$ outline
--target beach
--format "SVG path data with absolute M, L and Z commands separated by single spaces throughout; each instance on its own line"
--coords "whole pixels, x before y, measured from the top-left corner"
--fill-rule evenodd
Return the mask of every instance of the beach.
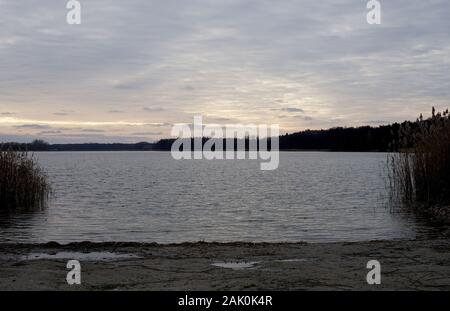
M 293 290 L 450 290 L 450 240 L 446 239 L 428 240 L 404 240 L 337 243 L 206 243 L 159 244 L 115 242 L 105 243 L 80 242 L 63 245 L 53 242 L 45 244 L 0 244 L 0 290 L 180 290 L 184 291 L 209 290 L 237 291 L 246 290 L 274 290 L 278 291 Z M 70 259 L 79 260 L 81 267 L 81 285 L 67 285 L 66 276 L 70 269 L 65 267 Z M 370 270 L 366 266 L 369 260 L 379 260 L 381 267 L 381 284 L 369 285 L 365 279 Z

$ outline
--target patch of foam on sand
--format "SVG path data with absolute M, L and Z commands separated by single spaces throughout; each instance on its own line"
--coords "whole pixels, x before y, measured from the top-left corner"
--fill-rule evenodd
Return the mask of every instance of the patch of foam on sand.
M 297 259 L 293 258 L 295 259 L 283 259 L 277 260 L 275 261 L 282 262 L 305 262 L 309 260 L 305 259 Z
M 77 252 L 72 252 L 63 251 L 52 254 L 44 253 L 31 253 L 20 257 L 21 260 L 30 260 L 59 259 L 71 259 L 89 261 L 110 261 L 127 259 L 140 258 L 140 257 L 134 254 L 115 253 L 109 252 L 91 252 L 87 253 Z
M 212 264 L 213 266 L 230 269 L 244 269 L 253 268 L 255 265 L 259 263 L 259 262 L 255 261 L 257 262 L 217 262 Z

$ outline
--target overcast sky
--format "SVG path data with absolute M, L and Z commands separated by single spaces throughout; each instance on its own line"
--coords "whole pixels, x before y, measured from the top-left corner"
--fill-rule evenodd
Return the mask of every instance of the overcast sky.
M 208 1 L 186 0 L 151 1 L 147 0 L 82 0 L 82 25 L 66 24 L 66 0 L 0 0 L 0 141 L 42 138 L 51 142 L 126 142 L 151 141 L 161 137 L 169 137 L 172 123 L 191 123 L 194 115 L 203 115 L 205 123 L 280 124 L 282 133 L 337 126 L 375 125 L 415 118 L 422 112 L 430 113 L 432 104 L 438 108 L 448 108 L 450 98 L 450 0 L 396 0 L 382 1 L 382 25 L 369 25 L 366 21 L 366 0 L 338 0 L 330 1 L 304 0 L 212 0 Z

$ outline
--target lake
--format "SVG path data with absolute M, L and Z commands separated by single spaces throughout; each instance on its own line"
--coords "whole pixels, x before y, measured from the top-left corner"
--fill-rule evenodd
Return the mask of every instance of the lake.
M 40 242 L 57 241 L 63 243 L 77 241 L 132 241 L 165 243 L 195 241 L 250 241 L 259 242 L 302 241 L 313 242 L 358 241 L 385 239 L 411 239 L 433 234 L 432 227 L 415 215 L 401 210 L 393 210 L 386 205 L 384 171 L 387 155 L 382 153 L 281 152 L 279 169 L 272 171 L 261 171 L 258 161 L 241 160 L 237 161 L 173 160 L 169 152 L 49 152 L 35 154 L 41 165 L 48 173 L 55 193 L 46 209 L 33 213 L 2 216 L 0 222 L 0 242 Z

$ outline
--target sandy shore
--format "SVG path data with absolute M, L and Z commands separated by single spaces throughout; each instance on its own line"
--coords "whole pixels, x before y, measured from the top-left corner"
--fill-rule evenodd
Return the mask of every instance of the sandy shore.
M 256 244 L 238 243 L 193 243 L 166 245 L 131 243 L 91 243 L 87 242 L 62 245 L 55 243 L 27 245 L 21 244 L 0 244 L 0 290 L 450 290 L 450 240 L 427 240 L 422 241 L 385 241 L 315 244 L 298 243 L 288 244 L 260 243 Z M 382 284 L 369 286 L 366 281 L 367 261 L 377 259 L 381 264 Z M 66 281 L 68 259 L 80 259 L 82 285 L 68 285 Z

